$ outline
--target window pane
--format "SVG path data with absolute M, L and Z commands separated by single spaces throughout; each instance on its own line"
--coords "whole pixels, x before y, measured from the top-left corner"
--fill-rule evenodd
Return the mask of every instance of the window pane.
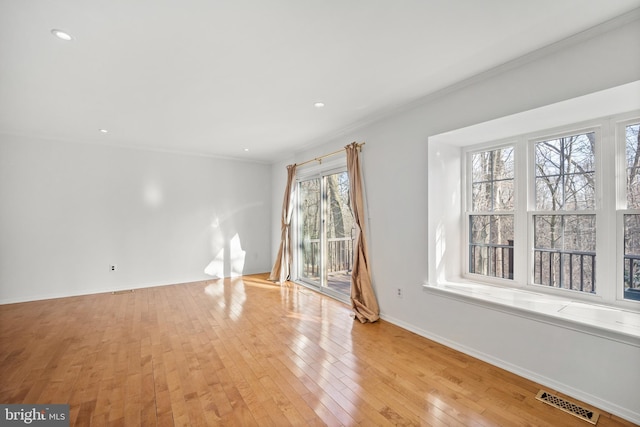
M 630 209 L 640 209 L 640 132 L 639 134 L 640 124 L 626 126 L 626 154 L 627 176 L 627 207 Z
M 505 211 L 513 209 L 514 165 L 513 159 L 514 153 L 513 147 L 506 147 L 500 149 L 472 154 L 471 189 L 472 187 L 472 211 L 477 212 Z
M 513 249 L 514 219 L 513 215 L 472 215 L 470 219 L 469 272 L 477 274 L 513 279 Z
M 510 245 L 513 238 L 514 232 L 513 215 L 474 215 L 470 217 L 470 239 L 471 243 L 479 244 L 506 245 Z
M 592 293 L 595 292 L 595 246 L 596 242 L 595 215 L 535 215 L 534 220 L 534 245 L 534 282 L 543 285 Z
M 537 210 L 576 210 L 595 209 L 595 157 L 594 153 L 595 143 L 595 134 L 592 132 L 535 143 L 535 168 L 536 206 Z
M 627 299 L 640 300 L 640 215 L 624 215 L 624 297 Z

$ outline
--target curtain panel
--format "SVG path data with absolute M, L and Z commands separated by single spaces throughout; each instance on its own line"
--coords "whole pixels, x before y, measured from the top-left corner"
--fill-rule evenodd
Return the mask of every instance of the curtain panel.
M 360 149 L 358 144 L 355 142 L 346 146 L 347 166 L 350 184 L 350 202 L 356 225 L 356 233 L 352 273 L 351 302 L 356 318 L 362 323 L 378 321 L 379 317 L 379 306 L 375 295 L 373 291 L 369 266 L 368 253 L 364 229 L 365 217 L 359 154 Z
M 282 284 L 290 278 L 292 259 L 293 255 L 291 249 L 291 233 L 290 226 L 293 209 L 293 199 L 295 186 L 296 164 L 287 166 L 287 181 L 282 208 L 281 227 L 281 241 L 278 253 L 268 280 Z

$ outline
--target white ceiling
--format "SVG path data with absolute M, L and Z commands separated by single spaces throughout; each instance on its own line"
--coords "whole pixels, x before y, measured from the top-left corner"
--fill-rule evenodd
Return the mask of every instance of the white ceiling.
M 421 97 L 639 7 L 640 0 L 135 0 L 0 0 L 0 133 L 25 135 L 72 141 L 148 148 L 265 161 L 269 161 L 373 120 Z M 75 39 L 67 43 L 50 35 L 53 28 L 69 32 Z M 312 106 L 317 100 L 327 104 L 322 110 Z

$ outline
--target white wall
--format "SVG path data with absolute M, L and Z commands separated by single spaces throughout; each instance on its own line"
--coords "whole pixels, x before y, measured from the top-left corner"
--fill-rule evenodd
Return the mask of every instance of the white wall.
M 218 254 L 225 260 L 211 265 L 212 272 L 224 276 L 262 272 L 270 270 L 271 166 L 259 164 L 202 157 L 0 135 L 0 303 L 5 303 L 210 279 L 203 271 Z M 116 272 L 108 271 L 109 264 L 117 264 Z
M 380 304 L 382 317 L 425 336 L 434 339 L 632 420 L 640 423 L 637 395 L 640 373 L 637 367 L 640 347 L 424 292 L 422 284 L 443 274 L 454 275 L 460 268 L 461 251 L 459 238 L 451 239 L 447 231 L 460 226 L 460 184 L 458 147 L 429 147 L 427 141 L 430 136 L 631 82 L 640 79 L 640 22 L 636 12 L 633 20 L 590 33 L 591 38 L 576 39 L 530 56 L 430 97 L 393 116 L 365 126 L 308 151 L 296 153 L 295 160 L 302 161 L 321 153 L 331 152 L 355 140 L 366 142 L 362 156 L 370 219 L 369 241 L 374 288 Z M 282 196 L 275 188 L 283 185 L 274 168 L 274 190 L 278 195 L 273 204 L 280 205 Z M 396 287 L 403 287 L 404 298 L 395 297 Z M 435 262 L 444 254 L 444 264 Z

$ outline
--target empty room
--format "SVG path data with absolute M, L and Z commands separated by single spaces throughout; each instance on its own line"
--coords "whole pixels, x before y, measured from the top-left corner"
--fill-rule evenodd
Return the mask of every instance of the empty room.
M 242 0 L 1 1 L 0 9 L 0 425 L 113 426 L 640 426 L 640 0 L 348 0 L 344 1 Z

